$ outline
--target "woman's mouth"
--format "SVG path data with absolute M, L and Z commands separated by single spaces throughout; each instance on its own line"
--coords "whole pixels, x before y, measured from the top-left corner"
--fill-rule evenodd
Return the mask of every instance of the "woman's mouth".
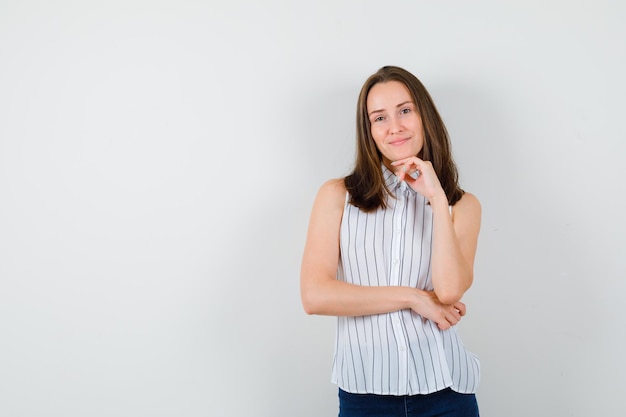
M 394 140 L 389 142 L 389 145 L 396 146 L 401 145 L 408 141 L 410 139 L 408 138 L 405 138 L 401 139 L 394 139 Z

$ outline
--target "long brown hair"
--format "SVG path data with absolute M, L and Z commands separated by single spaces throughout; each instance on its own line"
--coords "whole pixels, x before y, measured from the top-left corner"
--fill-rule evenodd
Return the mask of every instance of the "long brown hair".
M 417 156 L 422 159 L 431 162 L 448 199 L 450 205 L 454 205 L 463 196 L 463 191 L 459 186 L 458 171 L 452 157 L 450 141 L 447 130 L 439 114 L 433 101 L 423 84 L 412 74 L 402 68 L 394 66 L 386 66 L 381 68 L 367 79 L 360 92 L 357 105 L 356 126 L 356 160 L 353 172 L 344 178 L 346 188 L 350 195 L 350 203 L 364 211 L 372 211 L 380 207 L 385 207 L 386 196 L 391 194 L 385 183 L 381 167 L 383 162 L 382 156 L 375 143 L 371 133 L 371 126 L 367 111 L 367 97 L 372 87 L 376 84 L 391 81 L 398 81 L 405 85 L 410 92 L 422 121 L 424 132 L 424 143 L 421 151 Z

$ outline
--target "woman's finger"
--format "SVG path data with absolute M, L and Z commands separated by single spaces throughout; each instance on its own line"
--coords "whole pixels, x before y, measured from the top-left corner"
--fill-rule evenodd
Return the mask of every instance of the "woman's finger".
M 392 166 L 396 166 L 400 168 L 396 171 L 396 175 L 399 180 L 405 180 L 407 174 L 413 177 L 416 172 L 418 176 L 421 175 L 420 162 L 419 158 L 414 157 L 410 157 L 405 159 L 392 162 Z

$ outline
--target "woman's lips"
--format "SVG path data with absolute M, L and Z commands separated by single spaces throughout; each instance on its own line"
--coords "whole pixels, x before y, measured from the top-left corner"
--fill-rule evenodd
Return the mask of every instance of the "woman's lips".
M 394 140 L 389 142 L 390 145 L 394 146 L 401 145 L 408 141 L 409 139 L 410 138 L 406 138 L 402 139 L 394 139 Z

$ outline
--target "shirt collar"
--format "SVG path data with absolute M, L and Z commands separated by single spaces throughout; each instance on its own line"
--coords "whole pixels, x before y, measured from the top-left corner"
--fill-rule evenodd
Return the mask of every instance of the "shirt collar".
M 407 192 L 407 190 L 412 194 L 417 193 L 404 181 L 399 181 L 394 173 L 383 164 L 382 166 L 383 176 L 387 187 L 391 192 L 395 192 L 398 190 L 403 192 Z

